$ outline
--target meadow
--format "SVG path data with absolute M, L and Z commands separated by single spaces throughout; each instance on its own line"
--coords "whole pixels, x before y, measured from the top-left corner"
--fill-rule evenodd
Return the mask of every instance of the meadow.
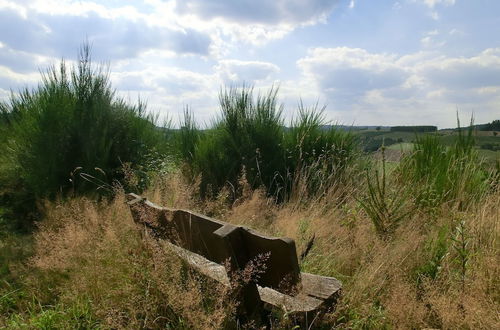
M 307 326 L 311 328 L 365 329 L 433 328 L 500 329 L 500 255 L 499 251 L 500 217 L 500 163 L 494 151 L 485 158 L 481 145 L 497 143 L 500 136 L 479 134 L 474 125 L 450 132 L 421 133 L 378 131 L 360 132 L 327 125 L 324 108 L 300 104 L 292 121 L 286 122 L 276 87 L 259 95 L 250 87 L 221 89 L 218 115 L 208 127 L 200 127 L 192 111 L 186 107 L 181 127 L 161 126 L 142 101 L 132 105 L 117 96 L 105 68 L 93 65 L 88 47 L 83 47 L 79 63 L 72 68 L 63 62 L 45 71 L 37 88 L 21 91 L 0 105 L 0 327 L 15 329 L 38 328 L 114 329 L 119 328 L 217 329 L 231 327 L 235 309 L 225 298 L 223 287 L 208 286 L 203 279 L 183 267 L 178 259 L 160 252 L 136 230 L 125 202 L 125 193 L 136 192 L 161 205 L 194 210 L 232 223 L 245 225 L 271 235 L 292 237 L 300 254 L 314 235 L 312 250 L 300 261 L 302 271 L 335 277 L 343 282 L 343 296 L 336 308 Z M 272 329 L 295 328 L 287 313 L 271 317 Z M 367 150 L 368 136 L 381 142 L 375 150 Z M 391 137 L 391 146 L 384 144 Z

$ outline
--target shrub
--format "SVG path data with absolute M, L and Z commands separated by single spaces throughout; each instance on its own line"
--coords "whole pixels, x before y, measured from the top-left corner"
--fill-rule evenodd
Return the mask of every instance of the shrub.
M 225 186 L 231 187 L 235 199 L 239 194 L 239 179 L 243 172 L 251 188 L 265 187 L 268 194 L 281 201 L 291 197 L 291 192 L 309 168 L 309 173 L 320 171 L 323 176 L 309 177 L 308 192 L 316 191 L 325 173 L 332 177 L 338 178 L 345 167 L 353 159 L 357 144 L 352 133 L 334 128 L 323 129 L 324 121 L 323 110 L 316 107 L 309 109 L 300 104 L 298 117 L 293 121 L 290 129 L 285 128 L 282 116 L 282 106 L 277 103 L 277 88 L 272 88 L 264 95 L 253 96 L 253 89 L 243 86 L 243 89 L 231 88 L 221 91 L 219 97 L 221 113 L 210 129 L 202 132 L 197 129 L 189 112 L 185 112 L 184 124 L 180 132 L 180 146 L 181 154 L 189 168 L 189 174 L 193 176 L 201 176 L 201 197 L 214 196 Z
M 390 131 L 393 132 L 436 132 L 438 127 L 434 126 L 395 126 L 390 128 Z
M 0 104 L 0 111 L 8 128 L 8 139 L 1 149 L 2 164 L 0 180 L 9 181 L 9 187 L 21 187 L 31 198 L 50 197 L 73 190 L 86 191 L 97 187 L 82 180 L 76 180 L 82 172 L 92 175 L 87 177 L 99 183 L 100 188 L 124 178 L 124 174 L 120 170 L 123 164 L 130 163 L 134 169 L 138 169 L 137 165 L 150 157 L 152 151 L 160 146 L 162 139 L 161 133 L 154 123 L 154 117 L 147 114 L 145 104 L 140 102 L 136 105 L 130 105 L 116 95 L 110 84 L 108 72 L 101 66 L 96 67 L 91 63 L 90 47 L 86 45 L 81 48 L 78 64 L 70 69 L 63 60 L 58 67 L 52 67 L 42 74 L 42 82 L 33 90 L 26 89 L 17 96 L 13 95 L 9 102 Z M 74 176 L 71 181 L 71 172 Z
M 498 120 L 493 120 L 493 121 L 482 126 L 481 130 L 486 131 L 493 131 L 500 130 L 500 120 L 496 119 Z
M 298 198 L 305 199 L 324 194 L 342 180 L 347 169 L 355 160 L 358 153 L 358 143 L 354 134 L 349 131 L 338 129 L 334 126 L 325 129 L 324 107 L 320 108 L 316 105 L 310 108 L 305 107 L 300 102 L 297 118 L 292 121 L 292 126 L 285 135 L 287 177 L 290 177 L 291 186 L 285 186 L 286 192 L 290 194 L 297 200 Z

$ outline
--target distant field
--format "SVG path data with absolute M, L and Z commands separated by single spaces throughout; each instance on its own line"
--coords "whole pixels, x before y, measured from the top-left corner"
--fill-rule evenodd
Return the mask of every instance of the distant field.
M 387 149 L 400 151 L 404 152 L 411 151 L 413 148 L 414 143 L 404 142 L 402 143 L 398 143 L 387 147 Z
M 386 129 L 384 130 L 368 130 L 356 131 L 360 138 L 362 146 L 366 152 L 372 152 L 376 151 L 384 144 L 388 150 L 400 151 L 401 152 L 411 151 L 413 147 L 413 143 L 417 137 L 420 137 L 424 134 L 435 134 L 439 135 L 443 144 L 449 146 L 453 145 L 458 137 L 458 134 L 452 130 L 442 130 L 435 133 L 423 133 L 401 132 L 391 132 Z M 489 163 L 493 164 L 500 159 L 500 135 L 495 136 L 493 131 L 477 131 L 475 134 L 476 144 L 480 155 Z

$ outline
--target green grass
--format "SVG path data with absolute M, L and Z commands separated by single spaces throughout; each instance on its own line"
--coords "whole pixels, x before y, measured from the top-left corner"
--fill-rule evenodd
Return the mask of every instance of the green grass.
M 465 207 L 471 203 L 480 199 L 488 188 L 488 176 L 475 147 L 475 139 L 471 128 L 467 132 L 459 131 L 453 146 L 446 146 L 438 135 L 430 134 L 418 136 L 413 148 L 413 152 L 407 155 L 401 162 L 400 173 L 415 189 L 414 193 L 419 204 L 434 206 L 446 202 L 453 202 Z
M 494 151 L 488 150 L 480 149 L 476 152 L 478 152 L 479 156 L 483 159 L 489 164 L 493 164 L 496 162 L 494 161 L 500 160 L 500 151 Z
M 358 201 L 371 220 L 377 233 L 381 238 L 386 239 L 390 237 L 400 222 L 406 218 L 414 209 L 408 207 L 410 199 L 409 195 L 403 186 L 395 184 L 389 181 L 386 169 L 385 151 L 383 147 L 382 151 L 381 172 L 377 169 L 371 174 L 367 169 L 366 176 L 368 194 L 364 199 Z
M 414 143 L 404 142 L 403 143 L 399 143 L 388 146 L 387 149 L 400 151 L 404 152 L 408 152 L 413 150 L 414 148 Z

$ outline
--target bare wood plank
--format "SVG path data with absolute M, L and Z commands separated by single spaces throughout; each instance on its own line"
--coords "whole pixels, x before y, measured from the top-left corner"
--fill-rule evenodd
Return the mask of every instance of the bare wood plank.
M 276 308 L 280 308 L 287 312 L 292 313 L 314 312 L 320 309 L 323 305 L 323 301 L 306 295 L 301 294 L 294 296 L 290 296 L 277 291 L 267 287 L 258 287 L 259 292 L 261 300 L 264 302 L 264 306 L 268 309 Z
M 190 251 L 177 246 L 167 241 L 162 241 L 160 244 L 166 249 L 172 252 L 184 261 L 191 267 L 200 273 L 229 287 L 230 282 L 224 266 L 211 261 L 197 254 Z
M 302 292 L 310 296 L 324 300 L 328 300 L 335 296 L 339 294 L 342 286 L 341 282 L 334 278 L 328 277 L 307 273 L 301 273 L 302 287 Z

